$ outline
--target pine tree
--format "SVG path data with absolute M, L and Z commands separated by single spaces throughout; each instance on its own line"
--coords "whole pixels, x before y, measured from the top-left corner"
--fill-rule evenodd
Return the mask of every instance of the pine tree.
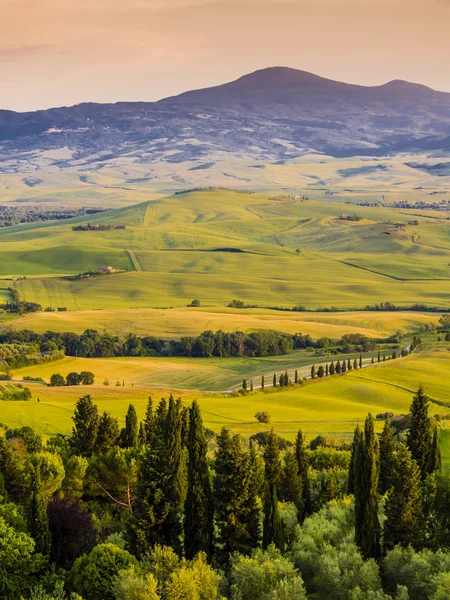
M 354 466 L 355 523 L 355 540 L 365 559 L 372 558 L 378 560 L 381 556 L 381 546 L 380 542 L 381 530 L 378 518 L 379 457 L 378 441 L 375 435 L 373 419 L 370 413 L 365 422 L 364 433 L 360 437 L 356 450 Z
M 251 468 L 249 452 L 244 450 L 239 436 L 231 437 L 229 430 L 223 428 L 217 439 L 217 446 L 215 468 L 216 475 L 214 481 L 214 499 L 216 523 L 218 534 L 218 542 L 217 557 L 220 563 L 226 564 L 231 553 L 238 552 L 248 555 L 253 549 L 250 544 L 254 541 L 248 527 L 250 520 L 249 510 L 255 512 L 253 518 L 259 519 L 259 512 L 256 498 L 251 499 L 250 495 L 255 493 L 252 487 L 253 472 Z
M 334 375 L 336 371 L 335 368 L 334 362 L 332 362 L 330 366 L 330 371 L 329 369 L 330 375 Z
M 70 442 L 74 454 L 86 457 L 90 457 L 95 448 L 99 424 L 99 420 L 98 407 L 94 404 L 91 395 L 86 395 L 78 400 L 76 404 L 73 417 L 74 425 Z
M 137 415 L 134 405 L 130 404 L 125 418 L 125 427 L 122 431 L 121 436 L 121 443 L 123 448 L 138 448 L 138 443 L 139 427 Z
M 347 492 L 350 494 L 354 494 L 355 488 L 355 468 L 356 456 L 358 449 L 358 444 L 360 443 L 361 435 L 361 430 L 358 424 L 355 429 L 352 443 L 351 448 L 351 452 L 349 468 L 349 472 L 347 486 Z
M 272 430 L 268 437 L 267 443 L 264 450 L 266 489 L 264 508 L 263 539 L 263 547 L 266 548 L 272 543 L 282 551 L 284 548 L 284 541 L 283 528 L 279 512 L 278 505 L 277 487 L 279 483 L 281 475 L 281 463 L 279 446 L 277 437 Z
M 181 552 L 180 538 L 181 530 L 181 513 L 186 491 L 186 487 L 181 440 L 182 429 L 181 408 L 181 401 L 175 402 L 171 396 L 168 411 L 165 400 L 161 400 L 156 412 L 157 418 L 144 452 L 139 461 L 137 495 L 136 503 L 128 531 L 128 537 L 132 550 L 142 557 L 156 543 L 173 547 L 177 552 Z
M 311 368 L 311 379 L 315 379 L 316 375 L 316 371 L 315 366 L 314 364 Z
M 296 506 L 300 506 L 302 501 L 303 483 L 302 479 L 298 471 L 298 463 L 294 452 L 290 449 L 285 452 L 283 461 L 282 474 L 279 487 L 280 489 L 280 497 L 282 501 L 294 503 Z
M 424 533 L 423 506 L 420 477 L 420 469 L 406 446 L 400 444 L 397 452 L 395 474 L 393 478 L 393 484 L 389 491 L 385 507 L 384 540 L 384 548 L 386 552 L 390 550 L 399 544 L 405 547 L 410 545 L 417 549 L 421 547 Z
M 411 425 L 407 437 L 407 445 L 413 458 L 419 466 L 422 480 L 424 480 L 428 474 L 430 448 L 432 447 L 433 435 L 430 419 L 428 414 L 429 408 L 429 398 L 425 393 L 421 385 L 414 397 L 410 408 L 411 416 Z
M 30 534 L 35 542 L 35 551 L 46 557 L 50 555 L 51 538 L 47 513 L 47 503 L 43 491 L 41 482 L 40 467 L 39 462 L 35 467 L 33 475 L 29 513 L 29 528 Z
M 265 386 L 265 381 L 264 374 L 261 379 L 261 388 L 264 392 Z
M 207 458 L 207 444 L 202 420 L 198 403 L 193 401 L 190 411 L 190 422 L 188 444 L 189 459 L 188 472 L 188 485 L 184 518 L 184 535 L 185 555 L 187 559 L 191 559 L 202 550 L 210 558 L 213 552 L 213 527 L 214 513 L 211 488 Z
M 363 361 L 362 354 L 360 354 L 359 359 L 359 368 L 362 368 L 363 366 Z
M 298 509 L 298 520 L 301 525 L 305 519 L 310 514 L 311 508 L 309 470 L 309 464 L 305 440 L 302 431 L 299 430 L 296 437 L 295 446 L 295 453 L 298 469 L 298 474 L 302 481 L 302 492 L 301 501 L 297 507 Z
M 386 418 L 383 430 L 380 437 L 380 472 L 379 485 L 381 494 L 385 494 L 394 483 L 393 479 L 395 474 L 396 462 L 397 444 L 394 432 L 391 425 L 390 419 Z
M 138 445 L 141 449 L 146 443 L 146 436 L 145 427 L 143 422 L 140 422 L 139 428 L 138 441 Z
M 442 467 L 442 463 L 440 447 L 439 440 L 439 432 L 438 427 L 436 424 L 433 431 L 433 437 L 429 455 L 428 467 L 427 470 L 429 474 L 433 473 L 436 471 L 441 471 Z
M 145 430 L 146 438 L 148 441 L 151 437 L 154 429 L 154 420 L 153 405 L 153 401 L 151 397 L 149 397 L 148 400 L 144 422 L 144 426 Z
M 113 417 L 105 411 L 99 421 L 96 440 L 95 451 L 98 452 L 106 452 L 115 446 L 118 442 L 120 433 L 117 419 Z

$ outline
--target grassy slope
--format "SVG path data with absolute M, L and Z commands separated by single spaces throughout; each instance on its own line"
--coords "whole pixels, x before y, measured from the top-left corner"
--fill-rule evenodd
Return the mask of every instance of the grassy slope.
M 72 310 L 80 309 L 181 306 L 198 297 L 206 304 L 222 305 L 236 297 L 249 303 L 290 306 L 301 303 L 310 308 L 334 305 L 341 308 L 362 308 L 369 300 L 375 302 L 386 300 L 401 304 L 417 302 L 447 306 L 450 295 L 450 222 L 391 208 L 350 207 L 339 199 L 297 201 L 287 198 L 218 190 L 206 190 L 150 201 L 104 214 L 77 218 L 71 222 L 24 225 L 0 230 L 1 252 L 0 275 L 27 275 L 33 278 L 16 282 L 20 297 L 53 306 L 63 305 Z M 137 271 L 111 277 L 69 282 L 60 278 L 41 276 L 71 273 L 96 268 L 101 263 Z M 127 229 L 95 232 L 75 232 L 71 230 L 72 223 L 88 222 L 126 223 Z M 363 219 L 358 222 L 340 221 L 339 215 L 355 211 Z M 226 252 L 223 248 L 239 248 L 245 252 Z
M 407 411 L 413 394 L 420 383 L 425 383 L 427 391 L 433 399 L 450 405 L 450 382 L 447 376 L 450 356 L 447 350 L 414 355 L 400 360 L 380 364 L 366 369 L 281 391 L 256 392 L 246 397 L 233 397 L 188 391 L 181 394 L 186 403 L 197 397 L 204 412 L 205 425 L 217 431 L 225 424 L 237 432 L 248 434 L 267 428 L 256 423 L 254 417 L 255 411 L 264 410 L 269 411 L 275 430 L 292 439 L 298 428 L 302 428 L 310 437 L 318 433 L 350 436 L 356 423 L 362 421 L 369 411 L 373 414 L 389 411 L 400 413 Z M 169 392 L 149 387 L 132 386 L 126 381 L 126 387 L 96 385 L 83 388 L 50 388 L 32 385 L 34 399 L 28 403 L 16 402 L 2 403 L 2 421 L 11 426 L 30 425 L 47 434 L 58 431 L 69 432 L 71 425 L 71 414 L 77 398 L 86 393 L 91 393 L 101 410 L 108 410 L 123 420 L 129 403 L 135 404 L 139 417 L 143 418 L 147 397 L 151 394 L 156 398 Z M 449 413 L 449 407 L 432 404 L 431 413 Z

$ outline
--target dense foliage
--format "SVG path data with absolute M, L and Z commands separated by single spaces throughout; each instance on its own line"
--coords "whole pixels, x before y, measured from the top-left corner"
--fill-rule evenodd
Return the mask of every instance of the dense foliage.
M 321 600 L 441 600 L 450 597 L 450 476 L 441 473 L 437 426 L 428 415 L 429 400 L 421 388 L 412 401 L 408 433 L 397 435 L 387 419 L 381 436 L 376 436 L 373 419 L 369 414 L 363 428 L 356 428 L 351 449 L 333 447 L 320 435 L 308 445 L 300 430 L 294 444 L 285 442 L 271 430 L 248 441 L 224 428 L 218 435 L 206 435 L 198 402 L 187 407 L 180 399 L 163 399 L 155 406 L 149 398 L 144 421 L 140 422 L 133 404 L 129 406 L 123 428 L 109 413 L 100 414 L 90 395 L 79 399 L 73 417 L 71 436 L 56 435 L 45 442 L 30 428 L 7 429 L 4 437 L 0 437 L 0 597 L 12 600 L 305 600 L 308 596 Z

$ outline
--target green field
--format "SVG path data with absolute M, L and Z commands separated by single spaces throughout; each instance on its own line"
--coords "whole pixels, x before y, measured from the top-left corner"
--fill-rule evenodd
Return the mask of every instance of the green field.
M 317 198 L 297 201 L 291 197 L 208 189 L 161 198 L 87 217 L 79 217 L 70 221 L 30 224 L 0 229 L 0 276 L 27 276 L 13 283 L 21 299 L 34 301 L 46 306 L 64 306 L 71 310 L 183 307 L 196 297 L 206 306 L 222 307 L 236 297 L 251 305 L 291 307 L 300 303 L 309 309 L 334 306 L 340 309 L 361 309 L 368 303 L 387 301 L 404 306 L 420 303 L 446 308 L 450 298 L 450 222 L 445 216 L 432 218 L 425 212 L 417 217 L 414 210 L 349 205 L 342 199 Z M 98 268 L 103 263 L 130 272 L 70 281 L 62 276 Z M 73 224 L 88 223 L 125 224 L 126 229 L 101 231 L 72 231 Z M 356 212 L 360 221 L 341 220 Z M 346 202 L 358 200 L 349 193 Z
M 357 422 L 361 422 L 370 411 L 374 415 L 387 411 L 398 414 L 407 412 L 413 395 L 421 382 L 432 399 L 431 414 L 448 414 L 450 410 L 450 381 L 447 375 L 450 362 L 449 350 L 443 350 L 414 355 L 323 380 L 308 383 L 283 390 L 256 391 L 247 396 L 234 397 L 228 394 L 214 394 L 191 390 L 173 391 L 187 402 L 197 397 L 201 405 L 206 425 L 217 432 L 224 425 L 247 436 L 268 427 L 257 423 L 254 417 L 255 411 L 266 410 L 271 415 L 272 423 L 277 432 L 292 439 L 300 426 L 309 438 L 319 433 L 349 438 Z M 31 425 L 46 435 L 70 431 L 72 412 L 76 401 L 82 394 L 91 393 L 101 410 L 108 410 L 122 421 L 130 402 L 136 406 L 139 416 L 143 418 L 148 395 L 158 398 L 170 394 L 166 386 L 132 385 L 132 375 L 146 378 L 146 370 L 141 361 L 146 359 L 127 359 L 128 367 L 119 360 L 103 361 L 109 367 L 117 361 L 117 369 L 108 372 L 116 373 L 111 379 L 111 386 L 100 385 L 66 388 L 52 388 L 30 383 L 34 398 L 29 402 L 2 402 L 1 421 L 10 426 Z M 195 360 L 192 367 L 187 366 L 188 359 L 176 359 L 172 362 L 162 358 L 158 364 L 162 381 L 165 369 L 168 378 L 175 373 L 174 368 L 178 362 L 178 371 L 192 369 L 183 376 L 194 383 L 199 362 Z M 204 373 L 211 368 L 210 377 L 217 377 L 217 371 L 227 372 L 227 365 L 204 365 Z M 77 363 L 67 362 L 65 369 L 90 364 L 79 358 Z M 124 387 L 114 385 L 119 373 L 124 376 L 128 372 Z M 38 368 L 15 372 L 15 377 L 22 376 L 26 372 L 40 373 Z M 54 371 L 54 364 L 41 367 L 43 375 Z M 142 372 L 135 369 L 134 360 L 139 361 Z M 204 381 L 202 374 L 199 381 Z

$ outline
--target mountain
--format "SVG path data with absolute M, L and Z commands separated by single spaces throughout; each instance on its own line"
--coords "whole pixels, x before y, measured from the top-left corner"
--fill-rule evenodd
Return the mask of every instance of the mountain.
M 269 161 L 296 157 L 312 151 L 339 157 L 361 155 L 374 156 L 392 153 L 434 150 L 450 150 L 450 94 L 436 91 L 425 86 L 398 80 L 380 86 L 370 87 L 348 84 L 323 78 L 303 71 L 280 67 L 274 67 L 254 72 L 230 83 L 206 89 L 193 91 L 152 103 L 138 102 L 107 104 L 86 103 L 75 106 L 24 113 L 0 110 L 0 172 L 10 172 L 52 165 L 60 167 L 94 167 L 121 157 L 144 163 L 166 162 L 178 163 L 190 160 L 204 160 L 216 153 L 231 153 L 235 156 Z

